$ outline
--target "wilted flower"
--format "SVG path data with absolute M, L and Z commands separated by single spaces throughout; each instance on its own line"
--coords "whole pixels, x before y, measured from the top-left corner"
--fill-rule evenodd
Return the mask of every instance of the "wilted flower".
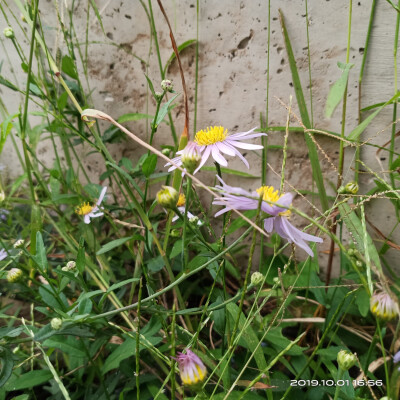
M 394 319 L 399 315 L 399 308 L 397 302 L 394 301 L 388 293 L 384 292 L 377 293 L 375 292 L 370 299 L 370 309 L 373 315 L 378 318 L 387 321 Z
M 170 209 L 175 209 L 179 198 L 179 194 L 177 190 L 170 186 L 162 186 L 162 189 L 156 194 L 157 201 L 161 206 Z
M 217 176 L 223 186 L 215 186 L 222 191 L 225 200 L 214 200 L 213 204 L 226 207 L 215 214 L 215 217 L 233 209 L 240 210 L 253 210 L 258 209 L 260 196 L 262 195 L 261 210 L 271 216 L 264 220 L 264 229 L 270 234 L 274 229 L 278 235 L 303 249 L 312 257 L 314 253 L 305 241 L 311 241 L 320 243 L 324 241 L 321 238 L 308 234 L 297 229 L 289 222 L 290 212 L 289 208 L 293 199 L 293 194 L 289 193 L 281 195 L 271 186 L 263 186 L 251 193 L 243 189 L 226 185 L 224 181 Z
M 76 262 L 74 261 L 68 261 L 66 265 L 67 266 L 62 267 L 62 271 L 70 271 L 75 269 L 76 267 Z
M 173 90 L 173 85 L 171 80 L 166 79 L 161 82 L 161 88 L 165 91 L 172 92 Z
M 349 351 L 345 350 L 340 350 L 337 356 L 337 360 L 339 367 L 340 368 L 345 371 L 349 370 L 352 367 L 356 364 L 357 360 L 357 356 Z
M 0 250 L 0 261 L 4 260 L 8 255 L 8 254 L 5 249 L 1 249 L 3 250 Z
M 19 248 L 23 246 L 25 242 L 23 239 L 20 239 L 16 241 L 13 246 L 15 248 Z
M 180 374 L 182 381 L 185 385 L 193 385 L 197 384 L 201 382 L 205 379 L 207 372 L 206 367 L 198 356 L 190 350 L 186 350 L 186 354 L 182 353 L 178 353 L 176 360 L 178 363 Z
M 13 29 L 10 27 L 6 27 L 3 31 L 3 33 L 6 38 L 13 39 L 15 36 Z
M 103 187 L 99 198 L 95 205 L 93 206 L 86 202 L 76 208 L 76 213 L 79 215 L 83 215 L 84 217 L 84 222 L 88 224 L 92 221 L 89 219 L 102 216 L 104 213 L 100 211 L 100 207 L 99 207 L 101 203 L 102 202 L 107 190 L 107 187 Z
M 13 268 L 7 272 L 7 281 L 10 283 L 14 283 L 18 281 L 22 276 L 23 274 L 22 270 L 21 270 L 17 268 Z
M 260 285 L 263 281 L 264 279 L 264 275 L 262 273 L 258 272 L 254 272 L 251 276 L 251 284 L 255 286 L 256 286 Z
M 182 192 L 179 196 L 178 200 L 176 204 L 177 208 L 181 214 L 184 214 L 185 212 L 186 197 L 185 196 Z M 199 225 L 201 225 L 201 221 L 198 218 L 188 211 L 187 213 L 187 217 L 191 223 L 193 219 L 197 218 L 197 221 L 194 221 Z M 172 220 L 172 222 L 174 222 L 179 219 L 179 215 L 175 215 Z
M 211 155 L 216 162 L 225 167 L 229 164 L 221 153 L 232 156 L 238 156 L 249 169 L 249 165 L 247 161 L 237 149 L 238 148 L 249 150 L 263 149 L 263 145 L 258 145 L 240 142 L 241 140 L 245 140 L 267 135 L 264 133 L 251 133 L 257 128 L 254 128 L 249 131 L 228 135 L 227 130 L 221 126 L 213 126 L 197 132 L 194 141 L 197 146 L 198 150 L 201 154 L 201 161 L 197 168 L 193 171 L 194 175 L 206 162 Z M 180 166 L 182 165 L 182 155 L 185 149 L 176 153 L 180 155 L 172 160 L 174 163 Z M 170 166 L 169 171 L 175 170 L 176 166 Z
M 53 330 L 57 330 L 61 329 L 63 323 L 62 319 L 56 317 L 52 319 L 50 323 Z

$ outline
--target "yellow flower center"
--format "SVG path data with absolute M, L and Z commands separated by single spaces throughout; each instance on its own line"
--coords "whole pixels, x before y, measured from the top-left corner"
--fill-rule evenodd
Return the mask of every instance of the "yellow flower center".
M 216 126 L 212 127 L 208 127 L 204 130 L 201 130 L 197 132 L 194 140 L 198 146 L 206 145 L 211 145 L 217 143 L 215 142 L 220 142 L 224 141 L 227 137 L 227 131 L 224 127 L 220 126 Z
M 93 209 L 94 207 L 89 204 L 90 203 L 85 202 L 76 208 L 76 213 L 79 215 L 86 215 L 90 213 Z
M 181 207 L 185 205 L 186 199 L 184 194 L 182 192 L 180 195 L 179 193 L 179 198 L 177 203 L 177 207 Z
M 256 190 L 259 195 L 262 196 L 263 201 L 278 203 L 279 205 L 279 199 L 284 195 L 279 195 L 279 194 L 278 190 L 275 190 L 273 186 L 262 186 Z M 278 214 L 282 216 L 289 217 L 291 213 L 290 209 L 285 211 Z

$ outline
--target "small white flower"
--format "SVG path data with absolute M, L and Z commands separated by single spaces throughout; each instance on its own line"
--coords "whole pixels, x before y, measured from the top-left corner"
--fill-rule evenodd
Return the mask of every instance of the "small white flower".
M 107 187 L 103 187 L 99 198 L 95 205 L 93 206 L 86 202 L 76 208 L 76 213 L 79 215 L 83 215 L 84 217 L 84 221 L 87 225 L 91 222 L 91 218 L 96 218 L 101 216 L 105 214 L 104 213 L 100 211 L 100 205 L 102 202 L 106 193 L 107 189 Z
M 14 248 L 18 248 L 23 246 L 24 244 L 24 240 L 22 239 L 20 239 L 16 241 L 13 246 Z
M 185 215 L 185 209 L 186 199 L 185 195 L 181 193 L 180 195 L 179 193 L 179 198 L 176 204 L 177 208 L 181 214 Z M 188 211 L 187 213 L 187 217 L 190 223 L 192 221 L 196 222 L 199 227 L 202 223 L 198 218 Z M 178 220 L 180 216 L 176 215 L 172 218 L 172 222 L 174 222 Z

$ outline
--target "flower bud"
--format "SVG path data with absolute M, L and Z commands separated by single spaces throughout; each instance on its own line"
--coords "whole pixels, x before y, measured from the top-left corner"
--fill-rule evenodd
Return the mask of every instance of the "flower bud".
M 337 361 L 340 369 L 344 370 L 342 371 L 346 371 L 348 370 L 356 364 L 357 360 L 357 356 L 349 351 L 345 350 L 340 350 L 337 356 Z
M 3 190 L 0 190 L 0 203 L 4 201 L 5 199 L 5 194 Z
M 338 194 L 357 194 L 359 189 L 357 182 L 351 181 L 344 186 L 340 186 L 340 187 L 338 190 Z
M 76 267 L 76 262 L 71 260 L 67 262 L 66 266 L 62 267 L 62 271 L 71 271 L 75 269 Z
M 176 360 L 178 363 L 181 378 L 184 385 L 190 385 L 188 386 L 196 385 L 204 381 L 206 377 L 207 373 L 206 367 L 198 356 L 190 350 L 186 350 L 186 354 L 182 353 L 178 353 Z
M 201 224 L 199 218 L 196 216 L 191 217 L 193 218 L 189 218 L 189 222 L 194 225 L 199 225 Z
M 397 302 L 394 301 L 388 293 L 384 292 L 374 293 L 370 299 L 370 309 L 372 314 L 377 318 L 381 319 L 385 321 L 389 321 L 395 319 L 399 314 L 399 308 Z
M 173 187 L 167 186 L 162 186 L 163 189 L 158 192 L 156 196 L 157 200 L 157 201 L 162 207 L 171 209 L 175 209 L 179 198 L 179 194 Z
M 196 143 L 191 141 L 187 144 L 187 145 L 182 152 L 181 156 L 181 160 L 184 167 L 185 168 L 186 168 L 189 173 L 193 173 L 199 165 L 202 159 L 200 151 Z
M 53 330 L 60 330 L 62 326 L 63 322 L 62 319 L 56 317 L 51 320 L 51 326 Z
M 181 237 L 182 235 L 181 230 L 177 229 L 172 229 L 170 232 L 170 236 L 176 238 Z
M 163 90 L 164 91 L 172 92 L 173 90 L 173 85 L 171 80 L 166 79 L 161 82 L 161 87 Z
M 16 241 L 13 246 L 14 248 L 18 248 L 23 247 L 25 242 L 24 241 L 23 239 L 20 239 Z
M 169 148 L 165 148 L 161 150 L 162 154 L 168 157 L 170 155 L 171 151 L 171 149 Z
M 254 272 L 251 276 L 251 283 L 253 286 L 257 286 L 261 284 L 262 283 L 264 279 L 264 275 L 262 273 L 258 272 Z
M 13 268 L 7 272 L 7 281 L 10 283 L 14 283 L 20 280 L 23 274 L 22 270 L 21 270 L 18 268 Z
M 4 36 L 9 39 L 13 39 L 15 36 L 13 29 L 10 27 L 6 27 L 3 31 Z
M 163 95 L 163 93 L 161 92 L 155 92 L 155 98 L 158 102 L 159 101 L 162 99 Z

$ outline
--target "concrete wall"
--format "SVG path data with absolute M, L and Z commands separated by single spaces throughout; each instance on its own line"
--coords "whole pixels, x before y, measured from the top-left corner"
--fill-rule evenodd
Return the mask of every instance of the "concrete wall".
M 223 125 L 231 132 L 245 131 L 259 125 L 260 112 L 265 116 L 267 91 L 268 1 L 256 1 L 202 0 L 200 4 L 199 44 L 200 48 L 197 129 L 212 125 Z M 150 28 L 146 14 L 140 2 L 121 0 L 96 0 L 106 32 L 105 38 L 92 9 L 90 14 L 89 57 L 87 64 L 94 108 L 105 111 L 115 118 L 128 112 L 154 113 L 155 104 L 148 96 L 144 72 L 157 84 L 161 80 L 154 42 L 150 43 Z M 324 118 L 324 108 L 330 85 L 341 75 L 336 62 L 345 62 L 346 55 L 349 0 L 310 0 L 308 4 L 313 120 L 316 128 L 337 132 L 341 129 L 341 104 L 330 119 Z M 307 52 L 306 5 L 303 0 L 271 0 L 271 36 L 269 80 L 269 125 L 283 126 L 286 122 L 287 112 L 278 99 L 287 104 L 293 95 L 293 111 L 299 114 L 278 15 L 278 7 L 282 10 L 291 39 L 307 103 L 311 109 L 309 64 Z M 374 22 L 362 89 L 361 107 L 388 100 L 394 93 L 394 78 L 393 53 L 396 13 L 387 2 L 381 0 L 378 4 Z M 368 24 L 371 2 L 366 0 L 353 1 L 350 61 L 356 65 L 350 73 L 345 131 L 347 135 L 357 124 L 358 112 L 358 78 Z M 312 190 L 311 170 L 303 134 L 298 132 L 289 134 L 289 149 L 286 169 L 287 191 L 292 186 L 299 190 Z M 163 1 L 172 24 L 178 44 L 196 37 L 196 0 Z M 321 164 L 326 180 L 336 186 L 339 141 L 317 135 L 316 139 L 325 153 L 320 153 Z M 368 217 L 385 234 L 389 234 L 394 225 L 394 209 L 388 200 L 372 200 L 368 206 Z M 54 53 L 57 44 L 63 49 L 62 37 L 57 37 L 58 24 L 53 3 L 41 1 L 41 18 L 47 42 Z M 389 106 L 374 121 L 363 135 L 363 139 L 372 138 L 371 143 L 382 145 L 390 139 L 392 110 Z M 195 50 L 193 45 L 181 54 L 188 88 L 191 129 L 193 133 L 194 87 L 195 83 Z M 163 65 L 172 53 L 167 27 L 156 1 L 152 1 Z M 13 80 L 11 72 L 12 67 L 17 82 L 24 87 L 25 76 L 17 64 L 9 64 L 17 57 L 10 41 L 3 41 L 8 57 L 3 53 L 0 57 L 4 62 L 1 74 Z M 376 148 L 363 146 L 362 159 L 375 171 L 387 170 L 388 153 L 382 152 L 376 157 Z M 76 1 L 73 12 L 75 28 L 80 42 L 85 42 L 86 2 Z M 111 153 L 118 159 L 123 156 L 136 160 L 144 151 L 129 141 L 121 145 L 110 145 Z M 96 183 L 105 166 L 96 155 L 86 156 L 87 147 L 78 149 L 90 171 L 91 177 Z M 0 93 L 10 112 L 16 112 L 22 97 L 1 86 Z M 0 162 L 8 165 L 11 179 L 17 173 L 16 160 L 9 140 Z M 345 182 L 353 178 L 354 151 L 348 147 L 346 151 L 344 178 Z M 158 128 L 155 145 L 173 144 L 168 128 L 165 124 Z M 277 173 L 281 173 L 282 151 L 271 149 L 267 160 Z M 172 112 L 178 133 L 183 129 L 183 104 L 181 96 L 179 104 Z M 148 125 L 143 121 L 127 124 L 138 136 L 145 137 L 148 133 Z M 177 92 L 182 90 L 176 62 L 170 66 L 167 76 L 173 80 Z M 50 144 L 44 142 L 39 145 L 40 156 L 51 165 L 53 157 Z M 229 182 L 249 188 L 257 188 L 261 181 L 235 178 Z M 361 193 L 366 193 L 373 184 L 373 175 L 361 174 Z M 253 173 L 259 175 L 261 160 L 258 155 L 248 154 Z M 284 132 L 269 132 L 268 143 L 282 145 Z M 298 197 L 295 204 L 310 213 L 316 213 L 307 202 Z M 64 1 L 58 1 L 65 25 L 70 23 Z M 281 178 L 268 170 L 268 183 L 277 185 Z M 397 250 L 390 250 L 390 261 L 394 267 L 398 262 Z M 244 169 L 240 159 L 230 161 L 229 168 Z M 398 228 L 391 240 L 400 243 L 400 236 Z M 23 38 L 22 31 L 12 24 L 19 39 Z M 329 244 L 327 240 L 319 249 L 328 251 Z M 0 23 L 1 32 L 7 23 L 1 18 Z M 298 122 L 292 117 L 290 125 L 299 126 Z M 10 2 L 11 8 L 18 14 L 15 6 Z M 206 178 L 208 173 L 201 173 L 201 177 Z M 138 57 L 148 63 L 148 68 Z

